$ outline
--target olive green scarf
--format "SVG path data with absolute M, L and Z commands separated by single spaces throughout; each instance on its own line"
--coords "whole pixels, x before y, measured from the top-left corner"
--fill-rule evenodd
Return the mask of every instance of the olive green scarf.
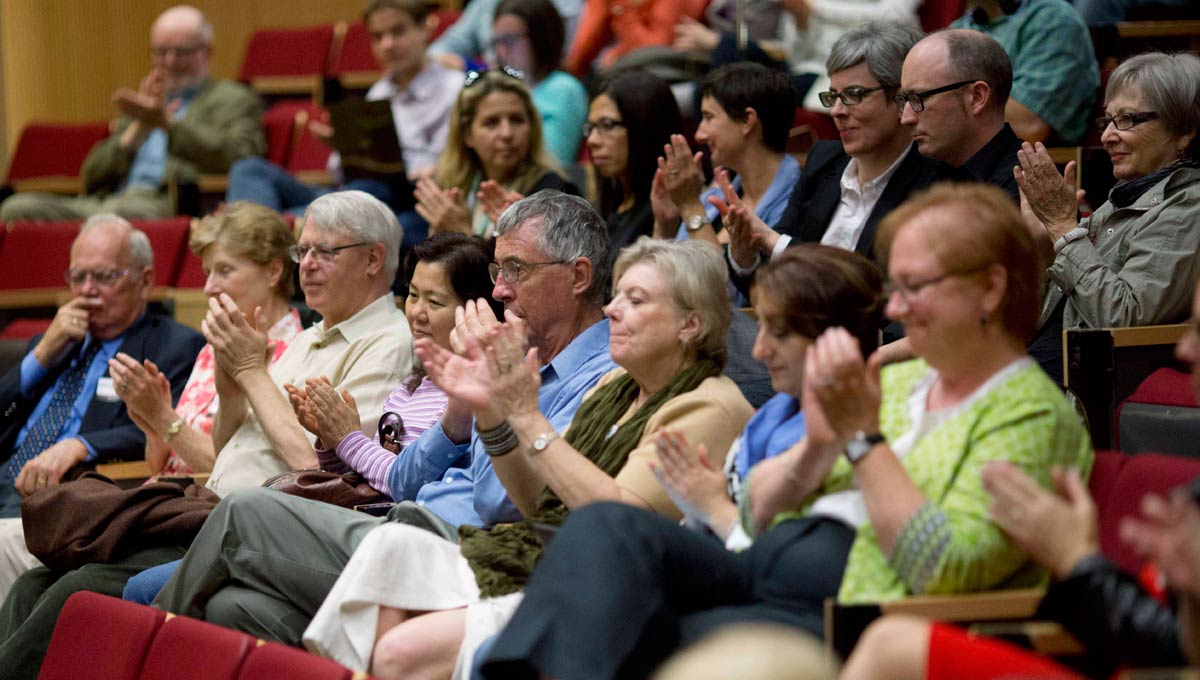
M 642 439 L 645 426 L 651 416 L 670 399 L 694 389 L 705 379 L 720 374 L 725 358 L 706 357 L 701 359 L 675 376 L 670 383 L 651 397 L 632 417 L 609 436 L 615 424 L 629 409 L 639 394 L 638 385 L 626 374 L 600 388 L 579 407 L 564 438 L 566 442 L 612 478 L 624 466 L 630 453 Z M 459 528 L 461 551 L 474 571 L 482 597 L 493 597 L 515 592 L 523 588 L 545 547 L 533 530 L 535 524 L 561 525 L 570 511 L 547 485 L 540 496 L 531 515 L 517 522 L 486 528 L 463 526 Z

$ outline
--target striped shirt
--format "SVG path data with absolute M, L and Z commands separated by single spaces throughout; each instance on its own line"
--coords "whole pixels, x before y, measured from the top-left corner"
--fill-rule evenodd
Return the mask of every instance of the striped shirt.
M 383 493 L 391 495 L 388 477 L 399 456 L 380 446 L 377 432 L 373 439 L 360 431 L 354 431 L 342 439 L 333 452 L 319 447 L 316 451 L 321 469 L 341 474 L 358 471 L 372 487 Z M 389 395 L 383 406 L 383 413 L 393 412 L 399 415 L 404 427 L 404 433 L 400 442 L 402 454 L 404 449 L 438 421 L 446 408 L 447 396 L 426 376 L 412 393 L 402 383 Z

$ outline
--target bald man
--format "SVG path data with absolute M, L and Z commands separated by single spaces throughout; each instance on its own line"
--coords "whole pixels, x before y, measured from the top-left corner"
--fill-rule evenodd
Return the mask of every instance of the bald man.
M 60 481 L 67 469 L 84 461 L 103 461 L 124 456 L 141 458 L 146 437 L 132 421 L 108 373 L 108 361 L 121 351 L 137 360 L 153 360 L 171 384 L 173 401 L 179 396 L 204 341 L 201 335 L 162 316 L 146 312 L 146 299 L 154 279 L 153 255 L 147 236 L 116 215 L 97 215 L 87 221 L 72 246 L 66 277 L 73 297 L 59 309 L 47 332 L 34 338 L 22 363 L 0 378 L 0 517 L 19 517 L 21 498 Z
M 37 193 L 18 193 L 0 204 L 0 221 L 82 219 L 98 213 L 114 213 L 127 218 L 153 218 L 170 216 L 175 212 L 165 191 L 169 182 L 195 183 L 201 174 L 226 173 L 236 159 L 265 153 L 266 144 L 260 121 L 263 107 L 255 94 L 244 85 L 208 77 L 213 39 L 212 26 L 200 11 L 191 6 L 176 6 L 160 14 L 150 30 L 152 68 L 137 90 L 122 88 L 113 93 L 113 103 L 122 115 L 114 125 L 115 132 L 91 150 L 82 169 L 86 195 L 79 197 Z

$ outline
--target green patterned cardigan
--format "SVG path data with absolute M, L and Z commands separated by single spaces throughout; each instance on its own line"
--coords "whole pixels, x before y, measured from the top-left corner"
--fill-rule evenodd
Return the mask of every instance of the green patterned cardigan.
M 916 594 L 944 594 L 1039 586 L 1045 584 L 1047 576 L 988 518 L 989 495 L 982 486 L 981 471 L 987 461 L 1008 460 L 1049 489 L 1051 465 L 1078 466 L 1085 479 L 1090 472 L 1094 456 L 1089 437 L 1076 413 L 1038 366 L 1032 362 L 966 408 L 919 439 L 901 463 L 928 501 L 904 526 L 890 556 L 881 551 L 871 524 L 860 526 L 850 552 L 838 597 L 842 603 L 886 601 Z M 931 369 L 921 360 L 889 366 L 882 371 L 881 430 L 892 442 L 912 427 L 906 404 L 919 380 Z M 846 490 L 852 486 L 853 472 L 847 460 L 839 458 L 817 495 Z M 772 524 L 797 517 L 797 513 L 783 513 Z

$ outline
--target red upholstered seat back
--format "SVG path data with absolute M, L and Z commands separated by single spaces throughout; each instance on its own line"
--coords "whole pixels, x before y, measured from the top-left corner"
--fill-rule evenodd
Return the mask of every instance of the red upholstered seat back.
M 322 108 L 306 103 L 297 118 L 297 134 L 285 168 L 291 172 L 314 170 L 325 170 L 328 159 L 332 152 L 331 148 L 310 132 L 307 125 L 307 120 L 320 118 L 325 114 Z
M 235 680 L 246 656 L 257 643 L 256 639 L 246 634 L 188 617 L 176 616 L 165 622 L 149 649 L 140 680 L 177 680 L 184 677 L 190 680 Z M 271 674 L 259 677 L 287 677 L 281 674 Z
M 946 27 L 964 13 L 966 5 L 965 0 L 924 0 L 917 12 L 922 28 L 926 32 L 932 32 Z
M 325 72 L 334 33 L 333 24 L 308 28 L 267 30 L 258 30 L 250 38 L 239 77 L 244 83 L 260 77 L 320 75 Z
M 330 66 L 329 74 L 335 76 L 355 72 L 375 72 L 380 71 L 380 67 L 371 50 L 370 37 L 363 22 L 359 21 L 349 24 L 340 50 Z
M 206 278 L 203 271 L 201 259 L 189 250 L 186 251 L 179 275 L 174 285 L 177 288 L 203 288 L 206 282 Z
M 1200 460 L 1160 454 L 1145 453 L 1126 457 L 1126 461 L 1119 472 L 1116 484 L 1103 503 L 1099 504 L 1099 538 L 1101 551 L 1112 559 L 1128 573 L 1137 574 L 1142 562 L 1141 558 L 1128 549 L 1118 536 L 1119 523 L 1124 517 L 1138 514 L 1142 498 L 1149 493 L 1164 495 L 1174 488 L 1185 484 L 1200 475 Z
M 39 680 L 77 680 L 83 677 L 93 680 L 137 680 L 149 649 L 165 618 L 164 612 L 93 592 L 81 591 L 71 596 L 64 605 L 51 639 L 39 676 Z
M 252 650 L 245 661 L 238 676 L 238 680 L 258 680 L 262 678 L 287 678 L 287 680 L 350 680 L 352 674 L 350 670 L 330 660 L 314 656 L 298 649 L 275 643 L 268 642 Z
M 1119 475 L 1127 459 L 1123 453 L 1116 451 L 1096 451 L 1092 472 L 1088 481 L 1088 486 L 1091 497 L 1098 507 L 1105 507 L 1118 481 Z
M 184 216 L 177 217 L 154 220 L 133 220 L 134 226 L 146 233 L 154 253 L 155 273 L 154 286 L 173 286 L 178 276 L 184 254 L 187 249 L 187 239 L 191 218 Z
M 1130 402 L 1182 407 L 1197 408 L 1198 404 L 1191 383 L 1191 375 L 1169 367 L 1165 367 L 1156 370 L 1141 383 L 1133 393 L 1125 401 Z
M 93 146 L 108 135 L 108 126 L 105 121 L 89 123 L 69 124 L 45 123 L 30 123 L 24 129 L 13 153 L 8 175 L 8 182 L 36 177 L 57 176 L 75 177 L 79 175 L 84 160 Z
M 16 222 L 6 225 L 7 234 L 0 255 L 0 290 L 12 290 L 42 288 L 66 288 L 64 274 L 69 266 L 70 259 L 69 252 L 71 244 L 78 233 L 79 222 Z

